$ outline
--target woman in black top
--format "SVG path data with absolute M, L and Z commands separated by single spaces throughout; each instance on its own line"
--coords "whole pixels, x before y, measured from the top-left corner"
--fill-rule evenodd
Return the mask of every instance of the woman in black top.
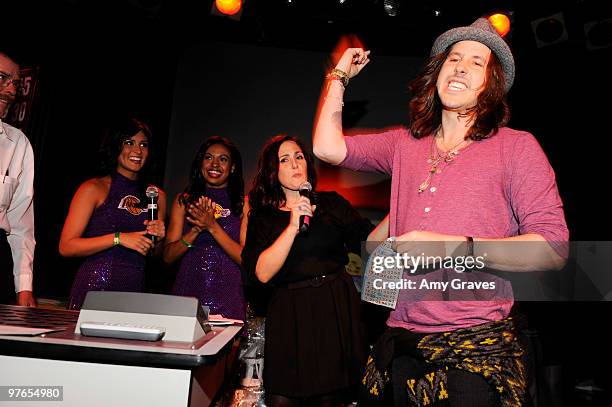
M 334 192 L 315 193 L 314 202 L 299 194 L 299 186 L 306 181 L 316 187 L 316 176 L 312 157 L 298 140 L 289 136 L 278 136 L 271 139 L 264 148 L 259 159 L 258 170 L 249 199 L 251 207 L 246 242 L 242 257 L 247 274 L 256 276 L 259 281 L 273 286 L 273 293 L 268 305 L 266 328 L 264 384 L 271 406 L 325 405 L 338 406 L 349 388 L 357 385 L 366 355 L 366 349 L 359 318 L 359 299 L 352 281 L 344 271 L 344 266 L 348 262 L 347 247 L 356 248 L 372 229 L 371 223 L 359 215 L 344 198 Z M 311 216 L 308 231 L 299 232 L 301 215 Z

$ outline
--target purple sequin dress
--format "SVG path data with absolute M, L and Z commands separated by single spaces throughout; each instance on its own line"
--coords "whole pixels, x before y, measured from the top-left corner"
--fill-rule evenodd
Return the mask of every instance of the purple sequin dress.
M 80 309 L 88 291 L 142 291 L 144 284 L 145 257 L 137 252 L 119 245 L 99 252 L 86 258 L 77 273 L 71 291 L 69 303 L 69 309 Z M 116 173 L 112 175 L 110 189 L 107 197 L 101 206 L 95 209 L 84 232 L 83 237 L 94 237 L 119 232 L 126 232 L 141 231 L 145 229 L 143 222 L 147 219 L 146 205 L 141 205 L 139 197 L 139 183 Z
M 190 249 L 184 254 L 173 288 L 173 294 L 178 295 L 198 297 L 202 305 L 209 305 L 211 314 L 221 314 L 225 317 L 244 320 L 246 307 L 243 291 L 240 268 L 225 252 L 217 243 L 209 232 L 205 231 L 198 235 Z M 217 218 L 217 222 L 232 239 L 239 242 L 241 220 L 231 212 L 230 199 L 226 189 L 208 189 L 205 194 L 217 204 L 221 206 L 221 217 Z M 185 221 L 184 234 L 192 227 Z

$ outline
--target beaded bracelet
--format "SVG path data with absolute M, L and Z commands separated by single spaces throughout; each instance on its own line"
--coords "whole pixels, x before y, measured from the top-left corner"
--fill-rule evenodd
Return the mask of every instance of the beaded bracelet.
M 188 248 L 190 248 L 194 245 L 191 243 L 190 243 L 183 238 L 182 239 L 181 237 L 180 242 Z
M 327 75 L 327 78 L 332 79 L 336 79 L 340 81 L 346 89 L 347 85 L 348 87 L 349 78 L 348 74 L 347 74 L 343 71 L 339 69 L 335 68 Z
M 113 242 L 113 246 L 116 246 L 120 244 L 120 232 L 115 232 L 114 235 Z

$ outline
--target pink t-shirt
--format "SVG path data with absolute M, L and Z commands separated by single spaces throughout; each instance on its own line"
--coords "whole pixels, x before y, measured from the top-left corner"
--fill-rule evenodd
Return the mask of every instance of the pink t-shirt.
M 431 166 L 427 162 L 431 152 L 432 136 L 416 139 L 406 128 L 395 128 L 378 133 L 346 137 L 347 156 L 341 165 L 354 170 L 380 172 L 392 175 L 390 206 L 390 236 L 397 236 L 415 230 L 421 230 L 453 235 L 473 236 L 484 238 L 501 238 L 530 233 L 540 234 L 550 243 L 566 242 L 569 236 L 553 170 L 537 141 L 530 133 L 503 127 L 491 138 L 468 144 L 451 163 L 442 163 L 424 193 L 417 193 L 419 185 L 426 179 Z M 472 301 L 421 301 L 412 299 L 402 290 L 397 308 L 392 312 L 387 322 L 388 326 L 401 327 L 419 332 L 436 332 L 456 329 L 505 318 L 509 313 L 514 300 Z

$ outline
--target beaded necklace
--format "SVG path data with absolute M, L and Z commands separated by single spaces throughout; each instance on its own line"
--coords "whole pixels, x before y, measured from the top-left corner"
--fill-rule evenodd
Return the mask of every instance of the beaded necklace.
M 427 163 L 430 167 L 428 171 L 428 175 L 426 179 L 420 184 L 418 189 L 418 193 L 422 193 L 430 184 L 432 176 L 438 171 L 438 168 L 442 162 L 448 163 L 452 162 L 459 153 L 459 147 L 468 141 L 468 139 L 464 139 L 446 152 L 441 154 L 436 147 L 436 138 L 435 134 L 432 138 L 432 142 L 430 150 L 430 155 L 428 159 L 427 158 Z

